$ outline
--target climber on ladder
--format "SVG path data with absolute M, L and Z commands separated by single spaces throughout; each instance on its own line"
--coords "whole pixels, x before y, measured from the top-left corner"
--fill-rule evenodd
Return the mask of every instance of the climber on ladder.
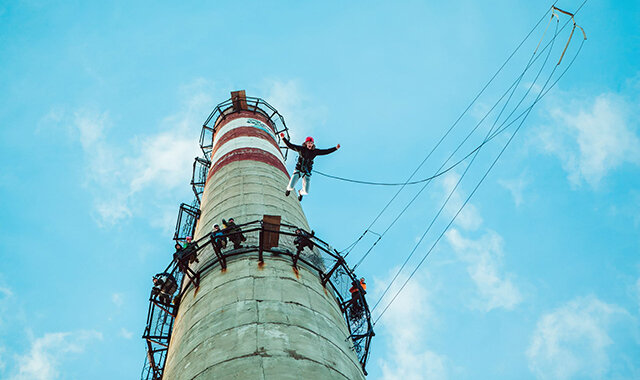
M 366 285 L 365 280 L 366 279 L 362 278 L 358 281 L 352 281 L 352 286 L 349 290 L 351 294 L 352 299 L 350 300 L 351 314 L 352 319 L 357 320 L 362 318 L 364 310 L 364 304 L 363 295 L 366 294 Z
M 326 155 L 334 152 L 341 147 L 339 143 L 336 147 L 325 149 L 315 149 L 314 139 L 308 136 L 302 145 L 297 145 L 293 144 L 286 139 L 284 133 L 280 134 L 287 147 L 299 153 L 298 160 L 294 171 L 290 181 L 285 191 L 285 195 L 288 196 L 295 186 L 298 180 L 302 177 L 302 187 L 298 194 L 298 198 L 301 202 L 303 196 L 308 194 L 314 158 L 319 155 Z

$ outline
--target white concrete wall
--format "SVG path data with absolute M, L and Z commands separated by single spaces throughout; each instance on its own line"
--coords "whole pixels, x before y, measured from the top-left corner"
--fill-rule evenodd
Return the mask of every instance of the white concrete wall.
M 350 345 L 346 325 L 335 300 L 322 286 L 316 274 L 301 267 L 297 277 L 289 259 L 269 257 L 261 269 L 257 264 L 257 258 L 230 261 L 227 271 L 215 270 L 204 277 L 198 291 L 190 290 L 183 299 L 174 329 L 165 371 L 165 379 L 319 379 L 364 379 L 357 358 Z

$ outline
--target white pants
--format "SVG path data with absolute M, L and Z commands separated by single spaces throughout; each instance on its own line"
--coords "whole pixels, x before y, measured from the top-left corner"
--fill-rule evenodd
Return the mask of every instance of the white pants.
M 311 174 L 303 174 L 299 171 L 296 170 L 291 177 L 290 181 L 286 189 L 290 191 L 296 190 L 294 188 L 300 178 L 302 178 L 302 187 L 300 191 L 300 195 L 307 195 L 310 187 Z

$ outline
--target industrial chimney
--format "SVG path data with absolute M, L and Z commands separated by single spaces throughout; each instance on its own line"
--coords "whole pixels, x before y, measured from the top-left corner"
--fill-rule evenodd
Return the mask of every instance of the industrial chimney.
M 196 159 L 192 184 L 197 198 L 192 206 L 182 206 L 175 238 L 178 243 L 185 240 L 187 234 L 193 234 L 193 241 L 174 255 L 174 259 L 165 272 L 174 276 L 179 285 L 170 302 L 152 293 L 146 335 L 148 356 L 142 379 L 188 380 L 199 379 L 364 379 L 370 340 L 373 334 L 365 292 L 340 254 L 314 234 L 296 197 L 283 194 L 290 177 L 285 166 L 286 148 L 280 146 L 279 132 L 289 133 L 281 115 L 263 99 L 247 97 L 244 91 L 232 92 L 231 99 L 217 106 L 204 124 L 200 141 L 204 157 Z M 212 239 L 211 233 L 217 223 L 222 232 Z

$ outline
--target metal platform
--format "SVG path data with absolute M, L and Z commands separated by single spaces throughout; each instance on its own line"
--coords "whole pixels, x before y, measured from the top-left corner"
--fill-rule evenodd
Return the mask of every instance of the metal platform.
M 164 271 L 180 278 L 178 290 L 173 295 L 171 305 L 165 305 L 154 295 L 150 296 L 149 312 L 143 337 L 147 343 L 147 355 L 141 378 L 145 380 L 157 380 L 162 379 L 167 350 L 170 342 L 173 323 L 178 310 L 181 296 L 193 286 L 197 286 L 200 277 L 215 268 L 226 268 L 227 262 L 241 257 L 254 256 L 259 264 L 272 257 L 287 258 L 291 260 L 292 267 L 297 268 L 302 265 L 318 274 L 318 281 L 335 296 L 348 327 L 352 346 L 366 375 L 365 367 L 368 359 L 371 340 L 374 335 L 369 307 L 366 301 L 365 291 L 359 286 L 357 300 L 352 295 L 350 289 L 360 281 L 340 254 L 327 243 L 314 235 L 295 226 L 284 224 L 276 224 L 266 218 L 239 225 L 234 229 L 216 237 L 229 240 L 226 248 L 215 249 L 216 255 L 212 260 L 199 267 L 197 271 L 191 271 L 189 261 L 194 262 L 193 251 L 196 257 L 202 249 L 213 249 L 213 240 L 209 235 L 191 243 L 189 247 L 174 254 L 174 259 Z M 299 250 L 300 244 L 296 244 L 296 230 L 301 230 L 304 238 L 308 240 L 307 245 Z M 242 247 L 235 248 L 231 240 L 240 238 L 240 233 L 243 238 Z M 185 256 L 184 251 L 189 249 L 193 250 Z

